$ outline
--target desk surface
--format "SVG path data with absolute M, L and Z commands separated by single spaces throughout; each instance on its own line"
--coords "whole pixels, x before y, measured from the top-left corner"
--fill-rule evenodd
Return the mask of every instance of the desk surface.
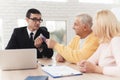
M 76 65 L 65 62 L 66 63 L 58 63 L 53 59 L 39 59 L 38 61 L 38 65 L 39 65 L 37 69 L 22 70 L 18 70 L 8 71 L 0 71 L 0 80 L 23 80 L 28 76 L 33 76 L 48 75 L 49 76 L 49 80 L 120 80 L 120 78 L 112 77 L 107 76 L 98 74 L 88 73 L 84 73 L 83 75 L 77 76 L 73 76 L 58 78 L 53 78 L 47 74 L 43 71 L 42 72 L 40 64 L 47 65 L 45 66 L 50 65 L 64 65 L 68 66 L 77 70 L 77 66 Z

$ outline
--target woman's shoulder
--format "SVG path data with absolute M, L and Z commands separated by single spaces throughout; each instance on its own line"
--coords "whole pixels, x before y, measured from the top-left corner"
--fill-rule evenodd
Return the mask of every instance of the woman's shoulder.
M 120 44 L 120 36 L 115 36 L 117 37 L 113 37 L 111 41 L 111 43 L 115 43 L 119 42 Z

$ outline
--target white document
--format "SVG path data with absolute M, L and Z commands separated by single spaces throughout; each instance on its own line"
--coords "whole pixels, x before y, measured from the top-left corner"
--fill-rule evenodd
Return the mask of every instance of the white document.
M 44 66 L 46 67 L 42 67 L 42 70 L 46 72 L 51 76 L 54 78 L 57 78 L 66 76 L 70 76 L 81 75 L 82 73 L 81 72 L 67 66 Z

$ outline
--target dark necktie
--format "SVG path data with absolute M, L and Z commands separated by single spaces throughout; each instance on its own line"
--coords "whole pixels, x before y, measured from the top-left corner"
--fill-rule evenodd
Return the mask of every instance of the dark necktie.
M 32 45 L 34 45 L 33 34 L 31 31 L 30 36 L 30 41 Z

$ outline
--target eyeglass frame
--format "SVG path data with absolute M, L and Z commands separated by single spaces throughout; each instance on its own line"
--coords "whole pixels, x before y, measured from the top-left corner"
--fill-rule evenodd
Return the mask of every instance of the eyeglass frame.
M 38 22 L 43 22 L 43 19 L 39 18 L 41 19 L 33 18 L 28 18 L 35 22 L 40 21 Z

